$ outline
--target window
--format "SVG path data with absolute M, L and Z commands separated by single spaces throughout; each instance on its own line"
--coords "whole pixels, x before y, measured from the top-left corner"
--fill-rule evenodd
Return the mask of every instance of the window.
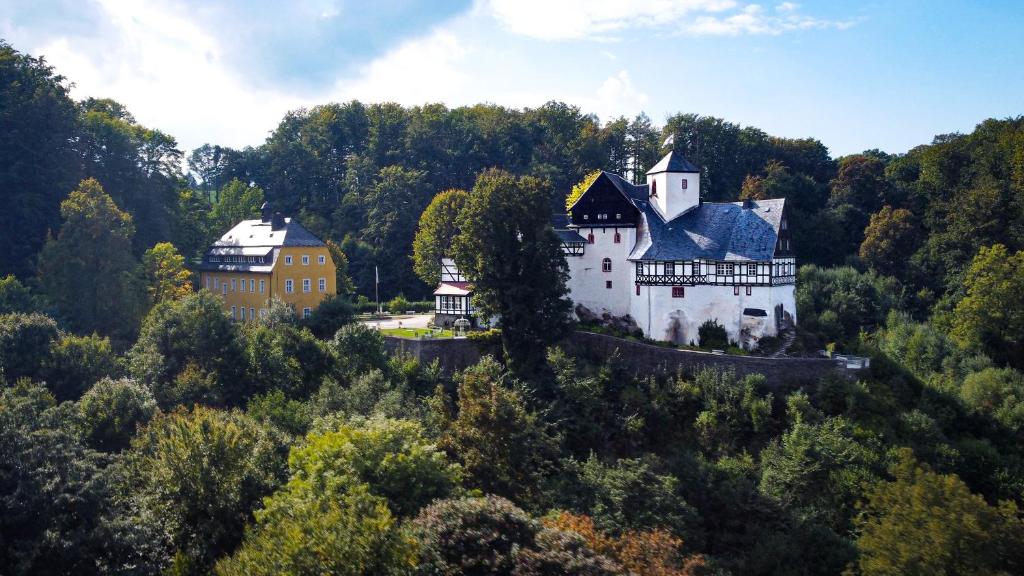
M 784 218 L 783 218 L 780 223 L 780 229 L 783 230 L 787 230 L 788 226 L 788 221 Z
M 307 278 L 303 279 L 302 283 L 303 287 L 303 293 L 307 293 L 311 292 L 311 280 Z
M 208 290 L 211 289 L 211 278 L 208 276 L 207 275 L 205 285 Z
M 260 318 L 265 318 L 268 316 L 268 312 L 266 308 L 260 308 Z
M 757 266 L 758 265 L 750 263 L 752 264 L 747 264 L 747 275 L 750 276 L 756 276 L 757 274 Z
M 286 256 L 285 257 L 285 265 L 292 265 L 292 256 L 288 255 Z
M 236 291 L 237 287 L 237 283 L 236 279 L 231 279 L 231 290 L 232 292 Z
M 615 232 L 614 235 L 614 243 L 619 244 L 617 243 L 621 243 L 621 235 L 619 232 Z
M 309 307 L 304 307 L 303 310 L 303 318 L 310 318 L 311 316 L 311 308 Z
M 240 310 L 240 319 L 244 321 L 245 319 L 246 321 L 246 309 L 243 305 Z
M 619 220 L 621 219 L 621 213 L 616 213 L 616 219 Z
M 241 279 L 240 283 L 240 287 L 239 291 L 242 292 L 246 292 L 246 284 L 247 284 L 245 279 Z
M 672 298 L 683 298 L 685 293 L 684 287 L 680 286 L 672 286 Z
M 612 280 L 611 282 L 610 280 L 605 282 L 606 288 L 607 289 L 611 289 L 612 287 Z
M 302 264 L 305 265 L 309 265 L 310 261 L 310 259 L 308 255 L 302 255 L 301 260 L 302 258 Z
M 250 306 L 249 310 L 249 314 L 250 320 L 254 320 L 256 319 L 255 312 L 255 308 Z
M 255 293 L 255 279 L 250 279 L 249 282 L 249 291 L 253 293 Z
M 220 283 L 219 279 L 215 277 L 213 280 L 214 284 L 213 285 L 215 290 L 220 288 Z
M 286 279 L 285 282 L 285 293 L 290 294 L 294 292 L 294 288 L 293 281 L 292 279 Z
M 602 261 L 602 271 L 608 273 L 606 272 L 611 272 L 612 267 L 612 263 L 610 258 L 604 258 Z
M 652 198 L 657 197 L 657 181 L 655 180 L 656 181 L 652 181 L 651 186 L 650 197 Z
M 228 285 L 225 281 L 221 286 L 223 295 L 227 295 L 228 291 Z
M 324 265 L 326 262 L 326 257 L 323 255 L 319 255 L 318 258 L 318 264 L 320 265 Z
M 319 287 L 319 292 L 323 293 L 326 292 L 327 283 L 326 278 L 320 278 L 319 280 L 318 289 Z
M 640 292 L 641 290 L 640 285 L 639 283 L 635 285 L 635 292 L 636 296 L 640 296 Z
M 739 286 L 737 285 L 738 286 L 734 286 L 734 295 L 739 295 Z
M 716 264 L 716 274 L 719 276 L 730 276 L 734 274 L 734 264 L 730 263 L 720 263 L 722 262 Z
M 594 244 L 595 240 L 594 235 L 593 233 L 589 233 L 587 238 L 589 244 Z
M 265 291 L 265 280 L 260 279 L 259 284 L 259 293 L 263 294 Z
M 682 190 L 686 190 L 688 186 L 687 178 L 686 180 L 685 178 L 681 180 L 681 188 Z
M 746 290 L 745 292 L 747 296 L 753 295 L 752 294 L 752 287 L 750 286 L 746 286 Z
M 583 220 L 587 220 L 589 219 L 589 215 L 585 214 L 583 216 Z
M 233 320 L 236 319 L 237 306 L 231 306 L 231 317 Z
M 666 262 L 664 265 L 664 274 L 667 276 L 675 276 L 675 262 Z

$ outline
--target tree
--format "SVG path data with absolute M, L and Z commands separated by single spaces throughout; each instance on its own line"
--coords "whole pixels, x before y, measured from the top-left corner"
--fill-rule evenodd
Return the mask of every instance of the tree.
M 467 483 L 484 491 L 527 502 L 539 497 L 539 486 L 541 479 L 550 472 L 558 453 L 557 439 L 552 436 L 537 414 L 528 410 L 515 382 L 506 374 L 492 357 L 485 357 L 480 363 L 463 372 L 458 387 L 458 414 L 441 437 L 441 445 L 454 457 L 460 459 L 468 474 Z
M 202 401 L 215 404 L 242 404 L 250 391 L 242 389 L 245 359 L 237 328 L 224 312 L 220 298 L 208 291 L 203 290 L 177 301 L 166 301 L 156 305 L 147 316 L 142 326 L 138 340 L 128 353 L 129 370 L 134 377 L 149 387 L 162 407 L 171 407 L 179 403 Z
M 312 333 L 318 338 L 324 339 L 331 338 L 340 329 L 353 321 L 355 314 L 352 303 L 344 295 L 334 295 L 326 298 L 314 309 L 310 317 L 302 321 L 303 325 L 309 328 Z
M 283 324 L 273 328 L 256 323 L 248 323 L 242 330 L 247 361 L 247 393 L 267 392 L 276 389 L 281 391 L 291 398 L 304 399 L 317 390 L 323 378 L 335 370 L 336 360 L 328 344 L 316 338 L 308 329 L 289 324 Z
M 990 247 L 982 247 L 968 269 L 965 280 L 966 295 L 955 307 L 952 334 L 961 346 L 970 350 L 987 353 L 997 361 L 1008 362 L 1017 367 L 1024 367 L 1024 344 L 1019 339 L 1024 330 L 1024 251 L 1011 254 L 1003 244 L 997 244 Z
M 0 314 L 23 313 L 28 313 L 34 311 L 36 307 L 30 290 L 13 275 L 8 275 L 0 280 Z
M 130 509 L 137 510 L 139 523 L 156 523 L 166 535 L 167 552 L 173 551 L 182 556 L 177 562 L 189 568 L 189 572 L 202 573 L 211 568 L 215 560 L 234 549 L 242 540 L 244 526 L 262 500 L 284 481 L 286 468 L 284 442 L 278 435 L 237 411 L 229 412 L 197 406 L 192 409 L 157 415 L 132 441 L 131 448 L 126 454 L 125 467 L 117 497 Z
M 336 291 L 338 295 L 347 295 L 355 292 L 355 287 L 351 279 L 348 274 L 349 260 L 347 256 L 340 246 L 332 240 L 328 239 L 326 244 L 336 268 Z
M 124 378 L 116 380 L 108 377 L 98 381 L 88 389 L 77 403 L 85 438 L 89 445 L 98 450 L 108 452 L 117 452 L 127 447 L 134 436 L 138 427 L 148 422 L 158 410 L 151 391 L 133 380 Z
M 457 489 L 461 475 L 459 467 L 449 462 L 445 454 L 428 441 L 421 426 L 413 421 L 373 417 L 338 426 L 335 430 L 308 436 L 305 445 L 292 451 L 290 462 L 293 475 L 307 483 L 310 489 L 329 497 L 343 492 L 352 484 L 366 484 L 371 494 L 384 498 L 390 510 L 398 517 L 412 517 L 424 506 L 436 499 L 449 496 Z
M 420 216 L 418 227 L 413 243 L 413 268 L 418 277 L 427 285 L 434 286 L 440 282 L 440 263 L 442 258 L 450 257 L 452 244 L 459 231 L 458 226 L 458 218 L 470 195 L 465 191 L 452 189 L 437 194 Z
M 217 201 L 213 204 L 212 218 L 217 229 L 222 234 L 243 220 L 259 217 L 261 207 L 264 202 L 264 193 L 261 187 L 245 183 L 235 178 L 221 188 L 217 195 Z
M 358 485 L 334 498 L 323 498 L 297 483 L 267 499 L 264 510 L 257 512 L 257 524 L 248 529 L 242 546 L 232 555 L 218 562 L 215 573 L 221 576 L 269 576 L 281 574 L 292 574 L 298 576 L 317 576 L 328 574 L 340 576 L 407 575 L 416 564 L 416 544 L 398 524 L 381 498 L 370 495 L 365 485 Z
M 892 471 L 895 478 L 892 482 L 878 482 L 866 495 L 867 500 L 858 523 L 860 535 L 857 542 L 860 572 L 866 576 L 889 574 L 981 575 L 1019 573 L 1024 566 L 1024 522 L 1015 504 L 1006 501 L 992 507 L 980 496 L 971 493 L 957 476 L 936 473 L 914 461 L 908 449 L 902 449 Z
M 23 377 L 39 377 L 42 369 L 48 358 L 52 344 L 58 337 L 57 325 L 53 320 L 40 314 L 8 314 L 0 316 L 0 370 L 7 381 L 12 383 Z
M 33 275 L 36 256 L 46 239 L 49 229 L 56 229 L 59 224 L 58 204 L 63 193 L 72 187 L 79 176 L 80 168 L 73 145 L 78 133 L 76 108 L 68 93 L 70 85 L 42 59 L 20 53 L 0 39 L 0 127 L 0 156 L 5 167 L 0 173 L 0 197 L 4 198 L 4 208 L 0 213 L 0 243 L 4 248 L 0 253 L 0 276 L 14 274 L 23 279 Z
M 565 209 L 569 211 L 572 205 L 578 200 L 601 174 L 602 170 L 596 170 L 590 172 L 580 181 L 573 186 L 565 200 Z
M 63 334 L 51 344 L 49 354 L 44 363 L 42 371 L 47 386 L 59 401 L 77 399 L 91 386 L 102 378 L 116 375 L 120 370 L 119 359 L 113 350 L 109 338 L 99 336 L 95 334 L 88 336 L 77 336 L 70 334 Z
M 566 333 L 572 304 L 566 297 L 567 265 L 558 240 L 550 225 L 551 188 L 549 184 L 532 177 L 516 178 L 501 170 L 490 170 L 479 176 L 459 220 L 460 232 L 452 246 L 457 266 L 474 282 L 474 302 L 481 316 L 499 318 L 503 348 L 510 365 L 519 374 L 533 374 L 543 366 L 546 345 L 557 341 Z
M 384 340 L 378 331 L 372 329 L 363 324 L 350 324 L 345 326 L 335 334 L 331 344 L 339 361 L 341 371 L 345 376 L 352 378 L 375 369 L 386 370 L 388 365 L 388 357 L 384 347 Z
M 903 208 L 896 208 L 886 205 L 878 212 L 871 215 L 869 224 L 864 231 L 864 239 L 860 246 L 859 255 L 870 268 L 881 274 L 891 275 L 906 278 L 908 266 L 908 255 L 913 253 L 916 248 L 917 236 L 911 212 Z
M 192 293 L 191 273 L 185 268 L 185 260 L 172 243 L 164 242 L 155 245 L 144 253 L 142 262 L 146 277 L 148 293 L 152 303 L 156 304 L 165 300 L 174 300 L 179 299 Z
M 1024 430 L 1024 374 L 1011 368 L 987 368 L 980 371 L 969 374 L 964 380 L 960 390 L 961 397 L 966 405 L 971 411 L 993 419 L 1010 432 L 1016 434 Z
M 39 263 L 40 280 L 48 296 L 75 330 L 83 332 L 97 332 L 123 339 L 130 337 L 137 328 L 143 297 L 138 275 L 138 265 L 132 255 L 132 241 L 135 231 L 131 216 L 119 208 L 95 179 L 86 179 L 61 204 L 62 225 L 57 237 L 49 239 L 40 254 Z

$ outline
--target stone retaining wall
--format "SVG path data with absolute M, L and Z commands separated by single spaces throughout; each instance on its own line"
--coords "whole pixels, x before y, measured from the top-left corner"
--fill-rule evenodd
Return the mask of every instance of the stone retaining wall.
M 769 387 L 791 387 L 814 383 L 827 374 L 836 373 L 851 376 L 854 372 L 846 369 L 844 362 L 822 358 L 772 358 L 753 356 L 719 355 L 705 352 L 669 348 L 588 332 L 575 332 L 561 345 L 568 353 L 599 362 L 617 352 L 621 365 L 638 375 L 659 374 L 692 374 L 706 367 L 731 370 L 738 375 L 763 374 Z M 425 339 L 417 340 L 386 336 L 385 343 L 389 353 L 410 355 L 428 364 L 438 359 L 443 370 L 449 374 L 479 362 L 480 353 L 476 345 L 468 339 Z

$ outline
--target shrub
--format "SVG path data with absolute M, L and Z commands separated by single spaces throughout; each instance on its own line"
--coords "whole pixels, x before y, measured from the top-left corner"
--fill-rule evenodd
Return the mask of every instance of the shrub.
M 387 309 L 392 314 L 400 314 L 410 310 L 410 303 L 404 296 L 398 295 L 387 303 Z
M 149 421 L 156 412 L 157 406 L 152 394 L 146 387 L 130 379 L 117 379 L 105 378 L 95 383 L 82 397 L 78 403 L 85 438 L 94 448 L 105 451 L 118 451 L 127 447 L 138 426 Z
M 724 327 L 718 323 L 717 319 L 710 319 L 702 323 L 698 330 L 699 347 L 709 349 L 721 349 L 723 350 L 729 346 L 728 336 Z

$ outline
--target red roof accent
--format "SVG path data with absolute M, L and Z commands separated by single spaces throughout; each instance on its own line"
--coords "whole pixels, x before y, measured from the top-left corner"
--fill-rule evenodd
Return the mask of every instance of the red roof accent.
M 445 295 L 466 296 L 471 294 L 472 289 L 470 283 L 466 282 L 442 282 L 433 293 L 435 295 Z

